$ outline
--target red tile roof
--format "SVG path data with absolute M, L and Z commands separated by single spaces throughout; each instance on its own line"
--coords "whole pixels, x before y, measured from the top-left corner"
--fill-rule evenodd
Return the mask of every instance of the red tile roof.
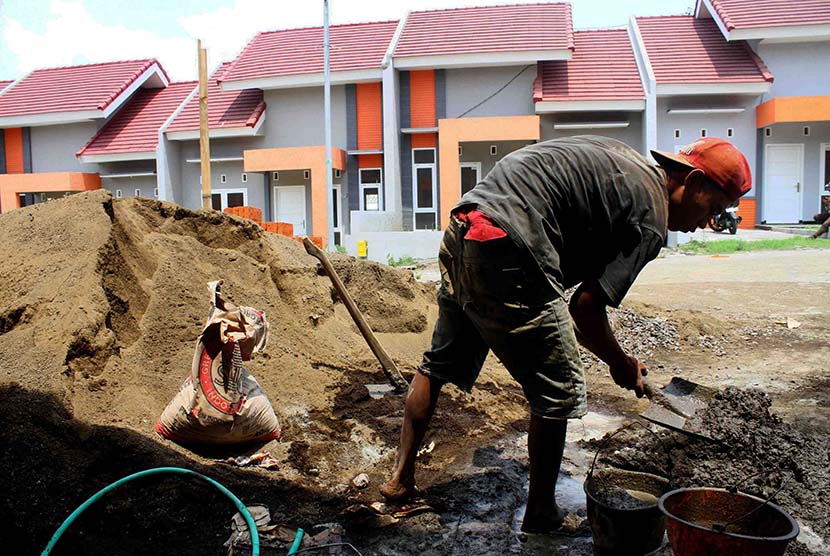
M 158 62 L 154 59 L 102 63 L 86 65 L 45 69 L 34 71 L 18 82 L 13 89 L 0 97 L 0 116 L 11 116 L 106 109 L 113 101 L 150 67 Z
M 133 153 L 155 151 L 157 145 L 159 129 L 185 99 L 190 92 L 197 86 L 197 82 L 179 82 L 162 89 L 144 89 L 139 91 L 128 102 L 76 155 L 91 155 Z
M 727 30 L 788 26 L 830 24 L 830 2 L 826 0 L 711 0 L 711 3 Z
M 324 72 L 323 27 L 311 27 L 259 33 L 249 43 L 223 74 L 218 76 L 219 82 L 319 73 Z M 380 69 L 384 56 L 397 26 L 397 21 L 378 22 L 330 26 L 331 62 L 331 71 L 346 71 L 366 69 Z
M 407 19 L 394 53 L 394 57 L 409 57 L 454 54 L 541 50 L 561 50 L 573 48 L 571 13 L 571 6 L 567 3 L 541 3 L 534 4 L 448 9 L 444 10 L 412 12 Z
M 574 101 L 641 100 L 645 97 L 633 50 L 626 30 L 593 30 L 574 32 L 575 49 L 571 61 L 557 61 L 539 62 L 538 67 L 538 77 L 534 84 L 534 101 Z
M 0 80 L 0 92 L 1 92 L 12 83 L 13 83 L 13 80 Z
M 740 83 L 772 81 L 772 76 L 763 63 L 744 42 L 730 43 L 726 41 L 714 21 L 710 19 L 696 19 L 691 16 L 659 16 L 655 17 L 640 17 L 636 19 L 657 83 L 719 83 L 723 82 Z
M 236 91 L 223 91 L 215 79 L 211 79 L 208 83 L 208 108 L 209 128 L 214 129 L 221 128 L 254 127 L 266 109 L 262 89 L 248 89 Z M 186 106 L 165 131 L 186 131 L 199 129 L 199 100 L 197 94 Z M 231 64 L 226 62 L 217 70 L 216 75 L 221 75 Z

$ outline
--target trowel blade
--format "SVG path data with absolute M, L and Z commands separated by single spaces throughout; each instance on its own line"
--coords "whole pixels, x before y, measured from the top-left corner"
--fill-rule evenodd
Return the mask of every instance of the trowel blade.
M 671 402 L 674 406 L 690 417 L 707 407 L 709 402 L 717 390 L 687 380 L 679 377 L 674 377 L 661 391 Z M 647 409 L 640 415 L 644 418 L 663 427 L 682 433 L 691 437 L 712 442 L 723 442 L 708 435 L 704 432 L 690 426 L 689 419 L 656 403 L 651 403 Z

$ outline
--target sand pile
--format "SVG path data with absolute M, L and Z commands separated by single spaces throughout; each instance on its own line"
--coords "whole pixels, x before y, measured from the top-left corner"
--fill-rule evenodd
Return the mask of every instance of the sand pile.
M 727 488 L 736 485 L 741 491 L 765 498 L 782 488 L 773 500 L 815 533 L 812 538 L 820 537 L 825 542 L 812 543 L 817 547 L 815 552 L 795 542 L 788 554 L 826 554 L 830 546 L 830 471 L 830 447 L 824 434 L 799 431 L 770 412 L 771 400 L 763 390 L 729 387 L 717 393 L 707 409 L 695 418 L 694 426 L 699 426 L 713 437 L 725 441 L 722 445 L 691 439 L 675 433 L 659 432 L 660 440 L 635 427 L 611 439 L 601 460 L 608 464 L 626 469 L 647 471 L 669 477 L 674 488 L 700 486 Z M 602 439 L 594 444 L 601 445 Z
M 83 499 L 108 482 L 138 469 L 174 462 L 192 468 L 207 461 L 157 437 L 151 428 L 189 371 L 195 340 L 208 310 L 207 280 L 224 279 L 223 291 L 235 302 L 265 310 L 272 327 L 268 350 L 247 365 L 267 393 L 285 426 L 286 439 L 308 439 L 309 414 L 325 415 L 313 424 L 324 429 L 327 421 L 338 421 L 330 412 L 340 387 L 359 381 L 384 382 L 383 375 L 342 304 L 336 301 L 328 277 L 318 274 L 318 263 L 291 239 L 265 233 L 254 223 L 219 213 L 192 212 L 170 204 L 143 199 L 112 200 L 106 192 L 92 192 L 19 210 L 0 217 L 0 330 L 0 395 L 6 402 L 0 412 L 0 484 L 9 485 L 0 504 L 0 538 L 30 543 L 21 553 L 39 551 L 54 528 Z M 410 335 L 411 353 L 393 345 L 392 355 L 407 364 L 418 362 L 414 355 L 429 343 L 428 316 L 434 309 L 434 290 L 414 281 L 411 273 L 335 255 L 333 261 L 375 331 Z M 350 465 L 365 467 L 367 458 L 334 456 L 327 466 L 340 462 L 346 474 Z M 273 448 L 283 463 L 289 460 L 290 441 Z M 335 441 L 348 450 L 349 433 Z M 294 479 L 292 466 L 277 480 Z M 327 464 L 318 460 L 313 464 L 323 473 Z M 350 431 L 356 427 L 351 422 L 341 428 Z

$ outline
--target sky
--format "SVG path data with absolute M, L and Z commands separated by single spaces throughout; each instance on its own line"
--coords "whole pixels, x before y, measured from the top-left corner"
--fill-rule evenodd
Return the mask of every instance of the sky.
M 107 61 L 157 57 L 173 81 L 197 79 L 196 39 L 201 38 L 208 51 L 209 67 L 214 68 L 224 61 L 233 59 L 257 32 L 299 27 L 323 25 L 323 0 L 0 0 L 0 79 L 17 79 L 35 69 Z M 696 0 L 569 0 L 573 8 L 573 22 L 576 29 L 615 27 L 624 26 L 631 15 L 665 15 L 690 13 Z M 408 11 L 500 4 L 526 3 L 530 0 L 329 0 L 331 24 L 398 19 Z

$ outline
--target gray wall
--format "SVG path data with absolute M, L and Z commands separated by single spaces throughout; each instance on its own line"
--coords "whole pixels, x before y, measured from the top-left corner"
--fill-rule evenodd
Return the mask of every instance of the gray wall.
M 455 69 L 445 70 L 446 104 L 446 118 L 455 118 L 492 94 L 513 78 L 522 69 L 521 65 L 505 67 Z M 533 98 L 533 82 L 537 75 L 536 64 L 528 68 L 505 89 L 465 116 L 469 117 L 531 115 L 535 113 Z
M 756 165 L 756 146 L 755 107 L 757 103 L 757 97 L 677 97 L 657 98 L 657 149 L 673 152 L 675 146 L 686 145 L 699 138 L 701 129 L 707 129 L 707 136 L 724 138 L 733 143 L 746 157 L 752 169 L 753 177 L 753 189 L 746 195 L 754 198 L 760 172 Z M 684 115 L 667 113 L 669 109 L 712 108 L 730 108 L 743 107 L 745 111 L 735 114 L 696 114 Z M 735 131 L 733 137 L 727 137 L 727 128 L 731 128 Z M 679 129 L 681 133 L 679 138 L 674 137 L 674 129 Z
M 581 113 L 563 113 L 545 114 L 541 116 L 541 141 L 579 135 L 598 135 L 617 139 L 627 144 L 639 152 L 644 153 L 643 136 L 643 122 L 644 112 L 609 112 Z M 553 125 L 565 123 L 604 122 L 629 122 L 629 126 L 625 128 L 603 129 L 566 130 L 555 130 Z
M 481 174 L 480 178 L 484 178 L 492 169 L 499 160 L 508 154 L 533 142 L 531 141 L 484 141 L 480 142 L 466 142 L 461 144 L 462 150 L 460 158 L 460 162 L 481 162 Z M 490 145 L 497 145 L 497 156 L 490 155 Z
M 802 124 L 778 124 L 771 127 L 772 137 L 765 137 L 764 133 L 759 134 L 762 138 L 762 145 L 773 144 L 803 144 L 804 160 L 802 202 L 802 220 L 811 220 L 813 215 L 819 211 L 819 195 L 823 188 L 823 178 L 820 174 L 821 162 L 821 143 L 830 143 L 830 122 L 810 122 Z M 757 184 L 763 189 L 763 168 L 759 168 Z M 810 127 L 810 136 L 803 136 L 803 129 L 805 125 Z
M 830 41 L 826 42 L 811 42 L 783 44 L 756 44 L 752 46 L 765 63 L 775 78 L 769 93 L 765 95 L 762 101 L 781 96 L 825 96 L 830 94 Z
M 75 155 L 95 134 L 98 130 L 98 124 L 94 122 L 85 122 L 83 123 L 49 126 L 31 127 L 32 172 L 38 173 L 45 172 L 64 172 L 68 171 L 83 172 L 97 172 L 97 164 L 83 164 Z
M 248 172 L 248 183 L 242 183 L 243 161 L 211 163 L 211 188 L 216 189 L 246 189 L 248 193 L 248 205 L 263 209 L 263 216 L 266 220 L 270 217 L 265 188 L 266 179 L 264 174 Z M 176 159 L 180 167 L 181 199 L 177 197 L 177 201 L 187 208 L 196 210 L 201 207 L 200 163 L 185 162 L 189 159 L 199 159 L 200 155 L 198 141 L 179 142 L 180 153 Z M 233 138 L 213 139 L 210 144 L 211 158 L 241 157 L 244 149 L 262 148 L 263 137 L 253 138 Z M 226 174 L 227 183 L 221 184 L 221 174 Z
M 157 186 L 157 181 L 155 176 L 140 176 L 142 177 L 120 178 L 102 178 L 102 187 L 110 191 L 117 198 L 117 191 L 120 190 L 123 198 L 137 196 L 149 198 L 154 198 L 154 190 Z M 136 190 L 140 191 L 136 195 Z
M 262 148 L 292 147 L 325 145 L 324 126 L 324 96 L 322 87 L 264 90 L 264 96 L 267 107 L 266 118 L 264 125 L 265 140 Z M 332 145 L 345 150 L 347 145 L 346 128 L 346 101 L 345 86 L 333 86 L 331 95 L 332 109 Z

